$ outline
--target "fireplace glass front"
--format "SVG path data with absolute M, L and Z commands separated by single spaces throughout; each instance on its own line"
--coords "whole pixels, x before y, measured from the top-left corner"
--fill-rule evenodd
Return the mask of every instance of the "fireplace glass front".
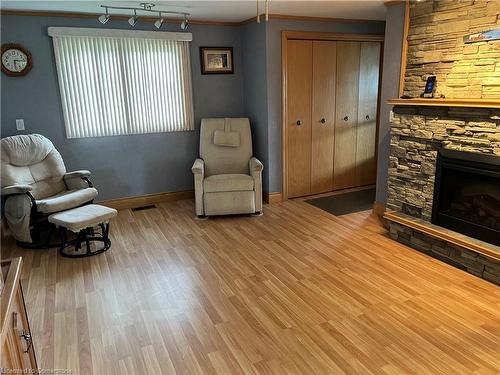
M 432 223 L 481 240 L 500 246 L 500 157 L 475 153 L 441 149 L 438 154 L 433 206 Z

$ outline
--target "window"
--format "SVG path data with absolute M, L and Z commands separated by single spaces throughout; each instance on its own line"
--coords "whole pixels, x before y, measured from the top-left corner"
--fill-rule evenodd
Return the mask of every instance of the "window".
M 189 45 L 191 33 L 177 33 L 100 29 L 49 27 L 49 34 L 53 39 L 55 56 L 67 137 L 76 138 L 193 130 L 193 113 Z

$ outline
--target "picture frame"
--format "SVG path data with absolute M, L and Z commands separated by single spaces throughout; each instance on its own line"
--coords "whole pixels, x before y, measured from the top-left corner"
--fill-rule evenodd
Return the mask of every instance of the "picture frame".
M 202 74 L 234 74 L 233 55 L 233 47 L 200 47 L 201 71 Z

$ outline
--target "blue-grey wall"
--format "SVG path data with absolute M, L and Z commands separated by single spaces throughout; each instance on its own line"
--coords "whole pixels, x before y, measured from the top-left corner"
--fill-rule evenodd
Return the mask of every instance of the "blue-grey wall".
M 384 26 L 383 22 L 376 23 L 372 22 L 363 23 L 361 22 L 350 23 L 346 22 L 320 22 L 271 19 L 267 24 L 267 78 L 268 124 L 269 169 L 271 172 L 270 176 L 269 187 L 269 192 L 282 192 L 282 129 L 281 116 L 282 112 L 281 105 L 281 31 L 304 31 L 329 32 L 367 34 L 384 34 Z
M 241 29 L 242 59 L 243 65 L 244 87 L 244 102 L 247 115 L 250 119 L 252 126 L 254 149 L 254 153 L 265 166 L 263 173 L 263 191 L 269 192 L 269 180 L 270 176 L 268 140 L 267 93 L 266 46 L 266 25 L 254 22 L 243 25 Z
M 405 3 L 388 6 L 386 17 L 385 44 L 383 60 L 383 74 L 381 84 L 381 94 L 380 119 L 378 143 L 377 177 L 376 188 L 376 202 L 385 204 L 387 200 L 387 185 L 390 147 L 390 122 L 389 122 L 391 106 L 387 104 L 387 100 L 397 98 L 399 94 L 399 82 L 403 41 L 405 10 Z
M 25 118 L 26 133 L 40 133 L 51 139 L 63 155 L 68 170 L 89 169 L 93 171 L 93 179 L 100 192 L 100 199 L 108 199 L 162 192 L 192 189 L 193 185 L 190 168 L 194 159 L 198 154 L 199 123 L 202 117 L 220 117 L 243 116 L 251 118 L 253 131 L 254 154 L 264 163 L 263 187 L 265 192 L 278 192 L 282 190 L 281 99 L 281 31 L 292 30 L 368 34 L 384 34 L 384 24 L 371 22 L 319 22 L 272 19 L 258 24 L 254 22 L 239 26 L 191 25 L 190 30 L 193 34 L 191 48 L 192 70 L 196 131 L 66 140 L 51 39 L 47 35 L 47 26 L 95 27 L 130 28 L 126 21 L 114 21 L 104 26 L 92 19 L 46 17 L 1 16 L 1 42 L 20 42 L 32 52 L 34 63 L 32 71 L 26 76 L 18 78 L 1 77 L 1 125 L 2 137 L 16 134 L 15 118 Z M 233 46 L 235 74 L 231 75 L 200 75 L 199 46 Z M 153 30 L 152 25 L 138 23 L 137 29 Z M 379 149 L 379 159 L 388 153 Z M 177 26 L 169 24 L 167 28 L 177 30 Z M 398 80 L 399 70 L 392 79 Z M 384 143 L 379 147 L 389 147 Z
M 126 21 L 113 21 L 104 26 L 92 19 L 52 17 L 1 16 L 1 43 L 14 42 L 23 44 L 33 54 L 33 68 L 27 76 L 14 78 L 1 75 L 1 137 L 17 134 L 14 119 L 21 118 L 25 119 L 26 133 L 40 133 L 51 139 L 63 156 L 68 170 L 88 169 L 93 172 L 92 180 L 99 190 L 99 199 L 108 199 L 162 192 L 192 189 L 193 183 L 190 168 L 198 152 L 199 120 L 204 117 L 220 117 L 245 116 L 243 96 L 243 83 L 240 36 L 239 27 L 192 25 L 189 30 L 194 34 L 191 46 L 192 74 L 196 131 L 77 139 L 66 139 L 59 90 L 51 40 L 47 34 L 47 26 L 130 28 Z M 233 75 L 200 75 L 199 46 L 233 46 L 235 71 Z M 138 23 L 137 29 L 152 30 L 154 25 Z M 170 24 L 166 27 L 178 31 L 178 26 Z

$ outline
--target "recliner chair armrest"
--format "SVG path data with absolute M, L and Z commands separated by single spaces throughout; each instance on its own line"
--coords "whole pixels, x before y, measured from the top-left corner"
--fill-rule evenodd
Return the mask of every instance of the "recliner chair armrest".
M 91 172 L 87 170 L 78 170 L 76 171 L 68 172 L 64 174 L 63 178 L 66 180 L 67 179 L 75 178 L 80 177 L 78 178 L 89 176 L 91 175 Z
M 255 157 L 251 157 L 249 161 L 249 167 L 250 173 L 254 180 L 254 191 L 255 213 L 262 213 L 262 172 L 264 167 L 262 163 Z
M 63 175 L 63 179 L 68 189 L 79 189 L 89 187 L 93 187 L 92 183 L 88 178 L 91 174 L 91 172 L 87 170 L 78 170 L 76 171 L 68 172 Z
M 9 186 L 3 187 L 1 190 L 1 195 L 5 196 L 7 195 L 20 194 L 24 194 L 30 192 L 33 188 L 29 185 L 11 185 Z
M 264 166 L 263 165 L 256 157 L 252 157 L 249 161 L 249 168 L 252 175 L 255 172 L 260 172 L 262 171 Z
M 204 162 L 202 158 L 197 158 L 194 162 L 191 169 L 194 176 L 195 201 L 197 217 L 202 217 L 204 214 L 203 196 L 204 194 L 203 190 L 204 190 L 203 186 L 204 174 Z
M 191 169 L 193 174 L 204 174 L 204 162 L 202 159 L 198 158 L 197 158 L 194 163 Z

